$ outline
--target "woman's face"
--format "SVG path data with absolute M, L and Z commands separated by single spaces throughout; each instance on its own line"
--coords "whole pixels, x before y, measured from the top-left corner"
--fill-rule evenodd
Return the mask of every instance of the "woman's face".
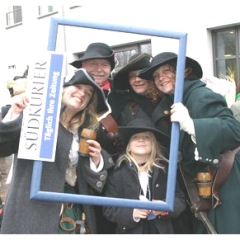
M 175 78 L 176 74 L 175 69 L 174 67 L 168 64 L 166 64 L 159 67 L 159 68 L 154 71 L 153 76 L 154 82 L 158 89 L 162 92 L 166 94 L 170 94 L 174 92 L 175 86 Z
M 84 109 L 89 103 L 92 97 L 94 92 L 94 88 L 92 86 L 88 85 L 80 84 L 76 84 L 78 85 L 73 85 L 69 86 L 64 89 L 65 90 L 63 94 L 63 102 L 67 109 L 71 111 L 74 114 Z
M 130 151 L 132 156 L 137 157 L 147 157 L 150 155 L 152 148 L 152 144 L 151 137 L 149 132 L 141 132 L 143 133 L 139 133 L 135 134 L 130 138 L 128 146 L 128 151 Z
M 135 92 L 138 94 L 144 95 L 146 94 L 149 87 L 149 81 L 138 77 L 137 76 L 136 74 L 139 70 L 135 71 L 133 71 L 129 72 L 128 76 L 130 85 L 134 91 Z

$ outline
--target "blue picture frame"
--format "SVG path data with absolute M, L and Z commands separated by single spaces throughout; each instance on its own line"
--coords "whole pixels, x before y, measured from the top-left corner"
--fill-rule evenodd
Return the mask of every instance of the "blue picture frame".
M 42 169 L 43 162 L 36 160 L 34 162 L 31 185 L 30 199 L 35 200 L 47 201 L 64 202 L 87 204 L 93 205 L 112 206 L 136 208 L 143 208 L 166 211 L 173 211 L 174 207 L 175 189 L 177 168 L 178 154 L 179 140 L 180 132 L 178 123 L 172 123 L 172 127 L 169 160 L 169 169 L 167 181 L 167 189 L 165 202 L 156 203 L 137 200 L 117 198 L 102 197 L 96 196 L 82 195 L 62 193 L 42 191 L 40 188 L 41 183 Z M 174 98 L 174 102 L 181 102 L 183 93 L 184 72 L 187 40 L 187 33 L 183 33 L 159 30 L 154 28 L 143 28 L 139 26 L 119 25 L 101 22 L 92 22 L 81 20 L 58 18 L 51 18 L 48 46 L 48 51 L 55 51 L 57 38 L 58 27 L 59 25 L 80 27 L 113 31 L 146 35 L 175 39 L 179 40 L 178 60 L 177 64 L 176 83 Z

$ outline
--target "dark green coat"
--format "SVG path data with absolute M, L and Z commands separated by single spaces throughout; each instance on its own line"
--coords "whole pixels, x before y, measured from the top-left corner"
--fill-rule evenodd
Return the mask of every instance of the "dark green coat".
M 185 133 L 180 138 L 180 144 L 183 155 L 183 169 L 194 177 L 196 176 L 197 172 L 202 171 L 207 165 L 211 165 L 217 167 L 221 164 L 221 159 L 220 155 L 226 150 L 231 150 L 239 146 L 240 146 L 240 124 L 233 116 L 232 111 L 228 108 L 224 97 L 207 88 L 204 83 L 199 80 L 193 80 L 189 81 L 185 80 L 183 98 L 183 103 L 188 109 L 190 115 L 194 122 L 196 137 L 196 146 L 192 141 L 189 135 Z M 225 233 L 240 234 L 240 155 L 237 154 L 231 171 L 228 178 L 220 190 L 220 196 L 222 201 L 222 205 L 216 209 L 209 211 L 209 217 L 217 232 L 221 234 Z M 194 158 L 194 149 L 197 145 L 200 160 L 196 161 Z M 196 232 L 202 233 L 201 224 L 198 224 Z

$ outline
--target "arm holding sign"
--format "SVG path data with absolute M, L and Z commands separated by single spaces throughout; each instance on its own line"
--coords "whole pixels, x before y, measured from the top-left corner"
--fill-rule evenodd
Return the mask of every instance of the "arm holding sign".
M 99 142 L 95 140 L 89 140 L 89 155 L 83 157 L 79 153 L 79 140 L 81 136 L 81 132 L 85 128 L 91 129 L 97 132 L 99 127 L 98 114 L 108 110 L 103 92 L 94 81 L 93 77 L 84 69 L 79 69 L 68 82 L 63 85 L 63 92 L 59 94 L 61 101 L 61 108 L 60 115 L 56 123 L 52 121 L 54 110 L 54 106 L 57 100 L 53 98 L 54 94 L 46 88 L 37 89 L 42 92 L 34 98 L 30 95 L 29 99 L 25 94 L 20 94 L 12 98 L 11 106 L 8 112 L 0 123 L 0 155 L 4 156 L 14 153 L 14 168 L 11 182 L 9 188 L 6 204 L 3 222 L 1 228 L 1 233 L 32 234 L 51 234 L 61 233 L 64 231 L 59 224 L 61 216 L 61 211 L 62 199 L 58 201 L 32 200 L 30 192 L 31 186 L 34 161 L 41 161 L 35 157 L 42 149 L 42 145 L 40 144 L 43 140 L 47 142 L 48 152 L 54 151 L 54 162 L 43 161 L 43 167 L 41 183 L 41 190 L 44 191 L 58 193 L 90 195 L 100 195 L 105 185 L 107 178 L 109 169 L 114 165 L 112 160 L 108 153 L 104 150 Z M 77 208 L 82 210 L 74 213 L 77 218 L 72 221 L 81 221 L 84 212 L 91 233 L 98 233 L 96 208 L 84 203 L 72 203 L 70 199 L 67 206 L 74 206 L 72 210 Z M 56 148 L 53 149 L 50 142 L 52 131 L 55 127 L 58 123 L 56 144 Z M 60 75 L 58 71 L 53 71 L 53 81 L 58 82 Z M 20 156 L 20 147 L 23 148 L 26 158 Z M 19 140 L 24 138 L 23 145 L 19 145 Z M 43 97 L 53 97 L 47 102 Z M 78 229 L 74 227 L 73 232 L 78 234 Z M 45 117 L 45 107 L 49 114 Z M 30 116 L 29 120 L 25 119 L 26 114 Z M 42 117 L 47 120 L 43 125 Z M 56 85 L 51 84 L 51 89 Z M 32 92 L 37 88 L 31 88 Z M 27 130 L 23 131 L 23 126 Z M 23 217 L 27 221 L 22 221 Z M 45 96 L 44 91 L 48 92 Z
M 0 156 L 5 157 L 17 152 L 19 141 L 20 134 L 22 123 L 22 112 L 26 105 L 28 101 L 28 100 L 25 95 L 26 94 L 20 94 L 22 95 L 15 96 L 11 99 L 12 101 L 11 106 L 8 111 L 4 118 L 0 121 Z
M 29 101 L 29 100 L 25 93 L 22 93 L 22 94 L 12 97 L 11 102 L 11 106 L 6 115 L 3 119 L 3 122 L 5 122 L 13 120 L 17 118 L 23 111 Z
M 0 142 L 1 146 L 0 151 L 0 156 L 4 156 L 8 155 L 17 151 L 19 136 L 21 130 L 22 120 L 22 115 L 21 113 L 26 105 L 28 101 L 25 94 L 26 87 L 27 81 L 27 73 L 25 70 L 23 76 L 19 77 L 20 76 L 16 76 L 11 80 L 7 81 L 7 87 L 9 91 L 11 96 L 7 105 L 3 106 L 1 110 L 2 114 L 2 118 L 0 122 Z M 12 146 L 10 145 L 12 141 Z

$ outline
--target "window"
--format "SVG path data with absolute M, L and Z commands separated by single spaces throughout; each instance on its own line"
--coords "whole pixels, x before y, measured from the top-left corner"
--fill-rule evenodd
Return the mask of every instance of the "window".
M 213 31 L 213 43 L 214 57 L 215 61 L 214 63 L 215 71 L 215 75 L 219 78 L 229 78 L 234 79 L 236 83 L 240 80 L 240 65 L 239 67 L 240 61 L 240 26 L 236 27 L 232 27 Z
M 53 6 L 38 6 L 38 15 L 41 16 L 46 15 L 53 12 L 54 10 Z
M 8 12 L 6 14 L 6 18 L 7 26 L 12 26 L 14 25 L 22 22 L 22 10 L 21 6 L 9 6 L 8 8 Z
M 147 40 L 147 41 L 136 42 L 134 43 L 130 43 L 118 46 L 112 47 L 115 53 L 115 57 L 117 62 L 113 73 L 114 74 L 120 70 L 121 68 L 127 64 L 131 56 L 138 53 L 147 53 L 151 55 L 152 51 L 151 46 L 151 40 Z
M 146 41 L 141 41 L 137 42 L 122 44 L 123 45 L 111 46 L 111 47 L 114 51 L 115 54 L 116 64 L 115 68 L 112 73 L 113 75 L 117 73 L 120 69 L 128 63 L 130 57 L 135 54 L 138 53 L 147 53 L 151 55 L 152 51 L 151 44 L 151 40 L 144 40 Z M 84 54 L 84 52 L 82 52 L 78 54 L 78 58 L 81 58 Z

